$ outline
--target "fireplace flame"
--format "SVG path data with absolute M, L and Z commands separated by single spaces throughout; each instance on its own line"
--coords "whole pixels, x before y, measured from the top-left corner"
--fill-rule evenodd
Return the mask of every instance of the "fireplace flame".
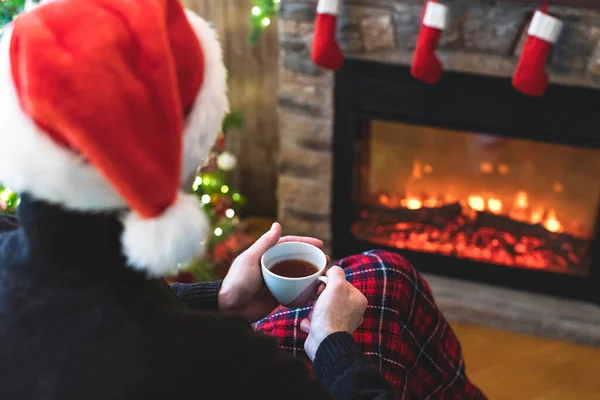
M 555 233 L 561 232 L 562 230 L 562 226 L 560 222 L 558 220 L 556 214 L 554 210 L 550 210 L 543 224 L 544 227 L 549 231 Z
M 421 179 L 422 177 L 422 169 L 421 164 L 419 160 L 415 160 L 415 161 L 413 164 L 412 178 L 415 179 Z
M 470 207 L 474 210 L 479 211 L 484 211 L 485 209 L 485 201 L 483 197 L 478 195 L 470 195 L 468 199 L 468 203 Z
M 532 207 L 531 195 L 525 191 L 517 191 L 510 201 L 505 198 L 487 193 L 474 193 L 463 198 L 452 195 L 409 194 L 405 196 L 381 193 L 376 197 L 374 207 L 362 211 L 360 220 L 353 224 L 353 233 L 372 242 L 409 250 L 440 254 L 511 266 L 567 272 L 580 273 L 587 264 L 587 254 L 584 246 L 589 238 L 589 233 L 571 230 L 572 222 L 560 215 L 555 208 L 536 204 Z
M 532 224 L 537 224 L 541 222 L 543 218 L 544 214 L 544 210 L 540 208 L 536 208 L 536 209 L 532 211 L 531 218 L 530 220 Z
M 523 210 L 528 208 L 529 204 L 528 200 L 528 196 L 527 192 L 521 191 L 516 194 L 515 204 L 514 202 L 514 204 L 516 208 L 521 209 Z
M 511 205 L 507 205 L 500 198 L 492 196 L 486 196 L 479 194 L 471 194 L 467 199 L 466 204 L 472 213 L 481 212 L 487 212 L 493 214 L 506 216 L 516 221 L 528 223 L 532 225 L 541 225 L 548 231 L 554 233 L 563 233 L 565 229 L 558 216 L 555 209 L 539 207 L 530 208 L 529 194 L 525 191 L 517 192 Z M 377 203 L 381 206 L 391 209 L 401 207 L 410 210 L 418 210 L 424 208 L 433 209 L 456 203 L 457 199 L 450 195 L 426 196 L 419 196 L 413 194 L 403 197 L 382 193 L 377 196 Z M 415 170 L 419 174 L 422 167 L 417 163 Z M 459 203 L 463 204 L 458 198 Z M 468 214 L 472 216 L 475 214 Z
M 410 210 L 416 210 L 421 208 L 422 207 L 422 203 L 419 199 L 415 198 L 408 198 L 410 199 L 406 199 L 401 202 L 402 205 Z
M 488 208 L 491 212 L 495 214 L 499 214 L 502 210 L 502 201 L 498 199 L 494 198 L 490 198 L 489 200 L 488 198 Z

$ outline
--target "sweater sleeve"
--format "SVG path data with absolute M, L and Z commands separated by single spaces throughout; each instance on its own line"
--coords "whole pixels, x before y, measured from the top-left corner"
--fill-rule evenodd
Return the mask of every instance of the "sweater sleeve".
M 322 342 L 317 351 L 313 366 L 313 372 L 316 379 L 322 386 L 327 387 L 329 391 L 335 398 L 344 399 L 371 399 L 386 400 L 395 398 L 394 390 L 381 374 L 378 367 L 370 361 L 356 343 L 350 334 L 343 332 L 339 332 L 330 335 Z
M 360 355 L 360 351 L 350 335 L 335 334 L 324 341 L 319 351 L 317 363 L 321 363 L 314 372 L 323 375 L 326 379 L 313 379 L 302 354 L 292 355 L 289 351 L 282 349 L 275 338 L 253 330 L 250 324 L 241 317 L 229 317 L 214 313 L 188 311 L 189 315 L 174 323 L 160 326 L 174 327 L 178 340 L 168 337 L 160 354 L 174 361 L 158 361 L 158 368 L 178 371 L 177 392 L 170 395 L 178 399 L 183 391 L 188 398 L 194 389 L 201 398 L 248 398 L 302 400 L 328 400 L 332 399 L 357 400 L 391 400 L 396 398 L 393 390 L 366 357 Z M 198 377 L 203 377 L 205 384 L 199 384 Z
M 245 371 L 253 371 L 250 380 L 257 385 L 250 393 L 263 393 L 262 398 L 299 399 L 319 400 L 323 399 L 366 400 L 396 400 L 395 391 L 379 372 L 378 368 L 369 361 L 349 334 L 341 333 L 331 334 L 321 345 L 317 357 L 317 365 L 313 364 L 313 370 L 316 380 L 311 377 L 302 357 L 296 357 L 281 348 L 274 339 L 260 333 L 247 331 L 245 339 L 239 339 L 234 342 L 241 348 L 234 353 L 244 354 L 251 363 L 245 367 Z
M 177 297 L 186 304 L 187 307 L 192 310 L 218 311 L 218 295 L 222 282 L 221 280 L 213 282 L 202 282 L 190 284 L 176 283 L 172 284 L 171 288 Z

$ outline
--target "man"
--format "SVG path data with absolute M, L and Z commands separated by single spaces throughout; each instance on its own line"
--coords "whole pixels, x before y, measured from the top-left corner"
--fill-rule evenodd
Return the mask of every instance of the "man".
M 302 399 L 350 398 L 379 399 L 427 397 L 476 398 L 481 396 L 466 378 L 457 341 L 436 308 L 424 283 L 403 259 L 386 253 L 373 253 L 364 259 L 381 259 L 383 278 L 376 297 L 389 303 L 378 305 L 381 316 L 376 327 L 364 295 L 347 279 L 348 271 L 368 264 L 348 260 L 328 271 L 329 281 L 311 311 L 296 323 L 277 319 L 276 304 L 263 286 L 257 259 L 282 237 L 278 223 L 234 262 L 225 281 L 170 288 L 161 277 L 174 265 L 185 262 L 201 253 L 210 226 L 196 198 L 180 188 L 209 152 L 227 108 L 225 72 L 216 35 L 202 18 L 183 9 L 176 0 L 55 0 L 18 17 L 0 41 L 0 91 L 3 105 L 0 109 L 0 180 L 22 194 L 17 228 L 12 220 L 0 237 L 0 399 L 56 399 L 269 398 Z M 300 341 L 312 363 L 313 380 L 305 363 L 279 347 L 274 339 L 253 330 L 250 324 L 265 316 L 255 328 L 292 341 L 292 353 Z M 386 359 L 401 366 L 403 373 L 397 377 L 381 375 Z M 417 330 L 425 308 L 430 319 L 422 333 Z M 419 350 L 409 360 L 399 347 Z M 290 238 L 321 245 L 315 238 Z M 398 313 L 399 318 L 384 315 L 387 308 Z M 293 335 L 278 335 L 281 326 Z

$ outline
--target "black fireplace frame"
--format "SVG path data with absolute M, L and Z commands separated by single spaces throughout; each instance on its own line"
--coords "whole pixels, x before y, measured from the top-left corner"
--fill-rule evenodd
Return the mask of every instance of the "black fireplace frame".
M 596 222 L 595 236 L 592 243 L 592 260 L 589 278 L 545 271 L 515 268 L 432 254 L 377 246 L 353 237 L 351 227 L 357 211 L 352 203 L 355 177 L 353 171 L 356 139 L 362 134 L 364 122 L 372 119 L 419 124 L 475 132 L 483 132 L 494 135 L 600 149 L 600 91 L 588 88 L 551 85 L 542 98 L 530 98 L 520 94 L 511 85 L 510 79 L 445 71 L 441 79 L 436 85 L 427 85 L 412 78 L 408 67 L 347 58 L 344 65 L 335 75 L 332 211 L 332 256 L 337 257 L 373 248 L 382 248 L 404 254 L 420 271 L 553 295 L 590 301 L 600 305 L 600 217 Z

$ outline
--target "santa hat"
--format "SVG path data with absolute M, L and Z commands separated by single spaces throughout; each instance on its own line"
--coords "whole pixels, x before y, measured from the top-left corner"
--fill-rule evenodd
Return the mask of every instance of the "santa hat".
M 219 131 L 228 106 L 226 91 L 226 74 L 217 35 L 201 17 L 183 8 L 177 0 L 54 0 L 19 16 L 5 31 L 0 43 L 0 181 L 16 190 L 75 211 L 88 212 L 123 211 L 122 250 L 131 266 L 157 276 L 193 259 L 202 252 L 209 230 L 209 223 L 196 197 L 179 190 L 183 180 L 193 173 L 208 153 Z

